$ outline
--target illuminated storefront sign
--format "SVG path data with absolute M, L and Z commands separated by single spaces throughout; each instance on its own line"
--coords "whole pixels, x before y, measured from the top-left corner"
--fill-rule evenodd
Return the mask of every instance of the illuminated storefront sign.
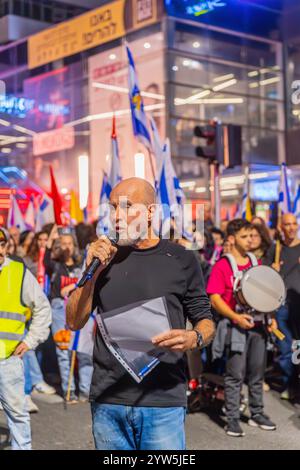
M 281 22 L 279 9 L 275 5 L 280 3 L 280 0 L 181 0 L 164 0 L 165 9 L 168 15 L 177 18 L 183 18 L 207 24 L 225 29 L 274 39 L 274 33 L 276 30 L 280 39 L 282 33 L 280 26 Z M 300 0 L 294 0 L 296 3 Z
M 19 117 L 25 117 L 27 112 L 33 109 L 34 105 L 34 100 L 21 97 L 10 96 L 0 95 L 0 113 L 9 114 L 15 115 Z
M 28 42 L 28 65 L 30 69 L 37 67 L 42 65 L 80 52 L 106 43 L 113 40 L 123 37 L 127 31 L 135 30 L 156 22 L 158 18 L 157 0 L 117 0 L 83 14 L 73 19 L 64 22 L 29 37 Z
M 250 195 L 253 200 L 266 201 L 276 201 L 278 198 L 278 192 L 279 180 L 277 179 L 272 180 L 270 179 L 271 180 L 257 181 L 253 181 L 251 185 L 251 193 Z
M 33 68 L 62 58 L 102 44 L 108 41 L 116 39 L 123 36 L 125 32 L 123 18 L 124 4 L 124 0 L 118 0 L 115 2 L 104 6 L 89 12 L 71 20 L 67 21 L 29 37 L 28 42 L 28 50 L 29 68 Z
M 57 116 L 65 116 L 70 114 L 70 110 L 69 106 L 52 103 L 48 103 L 44 104 L 39 104 L 38 107 L 39 111 L 43 113 L 52 115 Z
M 221 0 L 211 0 L 209 1 L 202 1 L 198 2 L 193 5 L 190 5 L 186 7 L 186 12 L 188 15 L 199 16 L 213 11 L 216 9 L 227 6 L 226 2 L 225 2 Z
M 33 155 L 38 156 L 59 151 L 73 148 L 75 143 L 75 135 L 73 127 L 69 126 L 70 127 L 64 127 L 57 129 L 51 131 L 38 133 L 34 135 L 33 140 Z
M 138 29 L 142 23 L 143 27 L 149 24 L 153 23 L 153 18 L 157 18 L 157 5 L 156 1 L 150 0 L 132 0 L 133 20 L 133 25 L 134 29 Z
M 0 113 L 13 115 L 22 118 L 26 117 L 27 113 L 35 108 L 36 103 L 34 99 L 30 99 L 22 97 L 0 95 Z M 51 103 L 46 103 L 42 104 L 38 104 L 37 108 L 41 113 L 58 116 L 64 116 L 70 114 L 70 107 L 66 105 Z

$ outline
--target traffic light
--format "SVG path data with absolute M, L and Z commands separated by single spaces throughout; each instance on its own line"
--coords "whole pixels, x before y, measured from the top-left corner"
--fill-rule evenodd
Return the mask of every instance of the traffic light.
M 242 127 L 240 126 L 231 124 L 223 126 L 223 165 L 227 168 L 232 168 L 236 166 L 242 166 Z
M 241 126 L 229 124 L 230 125 L 223 125 L 219 122 L 213 121 L 209 125 L 203 126 L 196 126 L 194 129 L 194 135 L 205 142 L 204 145 L 196 146 L 195 151 L 197 157 L 203 158 L 207 159 L 210 163 L 215 163 L 223 165 L 227 168 L 231 168 L 242 164 L 242 130 Z
M 196 146 L 195 151 L 197 157 L 204 158 L 208 159 L 211 163 L 218 161 L 218 141 L 220 137 L 220 124 L 216 123 L 217 122 L 213 122 L 208 125 L 204 126 L 196 126 L 194 129 L 194 135 L 199 138 L 205 141 L 204 145 Z

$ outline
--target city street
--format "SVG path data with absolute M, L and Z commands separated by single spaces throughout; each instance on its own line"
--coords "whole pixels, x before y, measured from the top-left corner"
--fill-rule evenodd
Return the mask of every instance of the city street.
M 279 400 L 278 395 L 274 392 L 265 393 L 266 411 L 269 415 L 272 409 L 272 417 L 278 426 L 278 430 L 274 432 L 268 432 L 249 427 L 246 423 L 242 425 L 247 437 L 241 438 L 233 438 L 226 436 L 222 428 L 223 419 L 214 413 L 210 414 L 203 412 L 187 416 L 187 446 L 189 450 L 273 450 L 300 450 L 300 410 L 285 402 Z M 36 400 L 40 409 L 39 413 L 32 416 L 33 450 L 90 450 L 94 448 L 93 443 L 89 405 L 87 404 L 69 405 L 68 410 L 64 409 L 63 403 L 46 403 L 54 400 L 52 396 Z M 7 430 L 3 412 L 0 412 L 0 424 L 1 448 L 8 449 L 6 442 Z

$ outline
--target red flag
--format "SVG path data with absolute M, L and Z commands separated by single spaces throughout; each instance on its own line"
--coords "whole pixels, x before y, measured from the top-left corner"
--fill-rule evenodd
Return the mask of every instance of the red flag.
M 62 211 L 62 202 L 59 191 L 58 190 L 54 176 L 53 169 L 51 165 L 50 164 L 50 168 L 51 188 L 51 196 L 53 200 L 54 211 L 55 219 L 55 223 L 58 225 L 62 225 L 61 213 Z
M 116 131 L 116 120 L 115 115 L 113 115 L 112 124 L 112 132 L 111 137 L 112 139 L 116 139 L 117 138 Z

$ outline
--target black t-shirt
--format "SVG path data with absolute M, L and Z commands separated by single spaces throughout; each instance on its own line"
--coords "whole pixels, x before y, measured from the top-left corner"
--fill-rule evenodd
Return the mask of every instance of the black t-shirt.
M 284 264 L 282 264 L 280 269 L 280 273 L 284 281 L 287 292 L 288 301 L 293 293 L 300 294 L 300 243 L 292 247 L 282 245 L 281 250 L 280 260 Z M 275 245 L 273 244 L 267 253 L 264 259 L 264 264 L 270 265 L 274 262 L 275 258 Z
M 120 247 L 112 263 L 100 274 L 95 286 L 94 297 L 94 307 L 98 307 L 100 312 L 108 311 L 140 301 L 164 296 L 167 302 L 171 324 L 173 329 L 185 329 L 187 318 L 194 325 L 202 319 L 211 319 L 210 303 L 206 294 L 201 269 L 192 251 L 187 251 L 182 247 L 166 240 L 161 240 L 155 247 L 144 250 L 138 250 L 126 247 Z M 90 399 L 99 403 L 120 404 L 130 406 L 144 406 L 161 407 L 186 406 L 186 363 L 185 356 L 181 358 L 174 364 L 167 364 L 162 362 L 139 384 L 129 375 L 107 348 L 98 329 L 94 349 L 94 370 L 91 387 Z
M 55 261 L 51 259 L 51 250 L 47 248 L 45 253 L 44 262 L 46 274 L 50 277 L 51 281 L 50 300 L 52 300 L 55 298 L 61 298 L 61 292 L 62 288 L 74 283 L 76 283 L 81 274 L 81 264 L 75 264 L 68 266 L 64 263 Z

